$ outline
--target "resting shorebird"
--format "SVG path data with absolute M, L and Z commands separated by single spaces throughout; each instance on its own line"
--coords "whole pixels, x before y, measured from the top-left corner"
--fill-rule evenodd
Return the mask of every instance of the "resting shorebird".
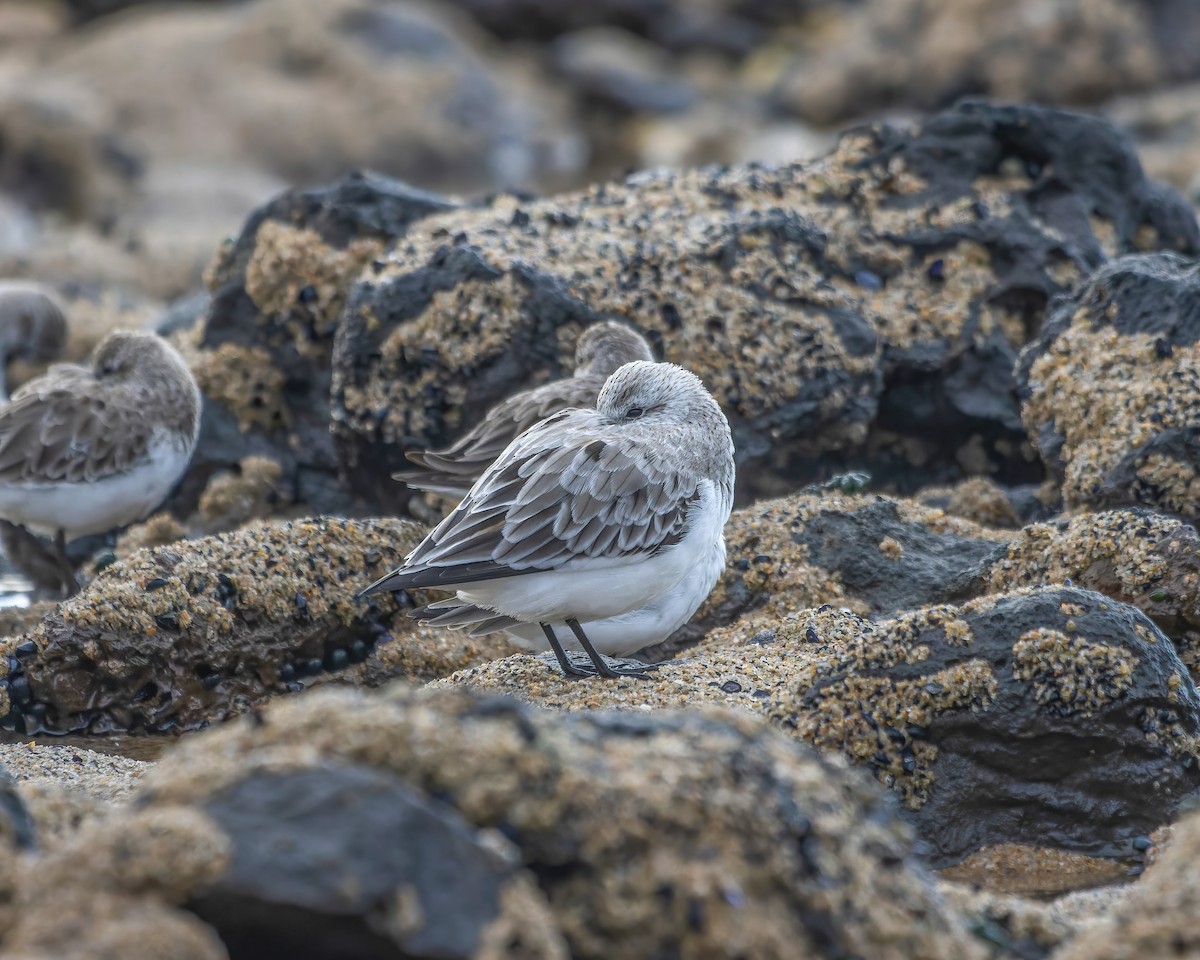
M 640 333 L 618 322 L 604 321 L 586 328 L 576 344 L 576 366 L 574 376 L 516 394 L 490 409 L 473 429 L 447 448 L 437 451 L 408 451 L 406 457 L 423 469 L 401 472 L 393 475 L 411 487 L 460 497 L 465 495 L 475 481 L 520 433 L 560 410 L 575 407 L 592 407 L 607 378 L 623 364 L 637 360 L 654 360 L 650 347 Z
M 20 359 L 35 362 L 49 362 L 61 356 L 67 341 L 67 323 L 61 305 L 50 291 L 38 284 L 21 281 L 0 281 L 0 402 L 7 397 L 7 366 L 10 361 Z
M 67 540 L 116 528 L 144 518 L 166 498 L 188 464 L 198 436 L 201 398 L 197 386 L 184 360 L 166 341 L 150 333 L 119 332 L 109 335 L 95 349 L 91 367 L 60 363 L 20 388 L 0 411 L 0 519 L 53 536 L 65 588 L 70 593 L 78 588 L 65 548 Z
M 672 364 L 638 361 L 621 366 L 605 383 L 594 409 L 569 409 L 557 413 L 516 437 L 479 479 L 456 509 L 426 537 L 399 568 L 361 592 L 441 586 L 455 591 L 457 596 L 412 613 L 427 622 L 470 628 L 475 635 L 504 630 L 520 642 L 552 649 L 565 676 L 645 676 L 640 670 L 609 665 L 601 654 L 621 656 L 663 638 L 688 619 L 709 593 L 725 566 L 723 529 L 732 508 L 734 476 L 733 446 L 729 426 L 717 403 L 696 376 Z M 568 658 L 554 625 L 565 624 L 591 663 L 583 666 Z

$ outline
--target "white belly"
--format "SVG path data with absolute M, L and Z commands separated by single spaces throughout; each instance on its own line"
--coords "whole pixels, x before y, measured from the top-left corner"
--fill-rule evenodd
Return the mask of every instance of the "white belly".
M 603 619 L 580 621 L 584 633 L 600 653 L 609 656 L 623 656 L 665 640 L 688 621 L 711 592 L 725 568 L 726 549 L 723 538 L 714 545 L 704 562 L 697 563 L 674 589 L 644 606 L 620 615 Z M 507 629 L 506 633 L 526 649 L 546 650 L 549 645 L 540 626 L 536 624 L 524 624 Z M 556 624 L 552 628 L 563 647 L 569 649 L 581 649 L 571 630 Z
M 190 450 L 182 450 L 164 441 L 152 447 L 148 459 L 131 471 L 90 482 L 43 484 L 0 484 L 0 518 L 51 536 L 61 528 L 68 539 L 104 532 L 145 518 L 165 499 L 185 469 L 190 458 Z
M 456 592 L 462 600 L 531 624 L 540 633 L 539 623 L 561 624 L 570 617 L 583 623 L 614 620 L 629 615 L 625 623 L 597 628 L 628 652 L 645 644 L 623 640 L 617 636 L 656 635 L 670 623 L 672 630 L 686 620 L 707 595 L 724 565 L 723 529 L 731 508 L 712 483 L 706 481 L 686 535 L 680 542 L 651 557 L 633 562 L 616 559 L 581 562 L 566 568 L 471 584 Z M 599 646 L 600 640 L 588 631 L 589 638 Z M 720 562 L 713 560 L 718 547 Z M 680 589 L 686 579 L 691 586 Z

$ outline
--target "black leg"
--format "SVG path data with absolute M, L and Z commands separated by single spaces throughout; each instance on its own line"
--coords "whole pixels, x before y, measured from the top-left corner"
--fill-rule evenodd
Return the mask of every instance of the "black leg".
M 72 596 L 79 591 L 79 584 L 75 577 L 74 567 L 67 554 L 64 530 L 60 529 L 56 534 L 54 543 L 58 561 L 60 566 L 63 583 L 64 597 Z
M 576 666 L 567 655 L 557 638 L 551 626 L 545 623 L 540 623 L 564 675 L 568 679 L 574 679 L 596 675 L 592 670 Z
M 615 667 L 608 663 L 596 650 L 584 633 L 578 620 L 572 618 L 565 621 L 574 634 L 576 638 L 595 666 L 597 675 L 608 678 L 613 678 L 625 676 L 646 679 L 651 679 L 645 671 L 654 667 L 650 665 L 639 664 L 638 668 L 629 668 Z

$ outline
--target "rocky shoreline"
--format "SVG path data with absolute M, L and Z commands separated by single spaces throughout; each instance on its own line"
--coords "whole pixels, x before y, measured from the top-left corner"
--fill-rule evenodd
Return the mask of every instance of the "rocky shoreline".
M 158 513 L 116 537 L 75 543 L 84 590 L 0 611 L 0 854 L 0 958 L 459 957 L 994 957 L 1017 960 L 1184 956 L 1199 950 L 1193 861 L 1200 832 L 1200 407 L 1195 140 L 1187 92 L 1200 78 L 1200 20 L 1182 4 L 1073 0 L 1048 13 L 1024 0 L 989 32 L 987 4 L 682 2 L 251 0 L 233 4 L 69 0 L 0 10 L 0 230 L 0 273 L 49 282 L 65 304 L 74 359 L 114 327 L 155 327 L 183 353 L 205 395 L 201 438 L 187 475 Z M 612 317 L 638 326 L 659 356 L 699 373 L 730 419 L 740 471 L 724 576 L 689 624 L 640 656 L 657 664 L 649 680 L 570 682 L 499 635 L 475 639 L 408 620 L 434 593 L 354 597 L 412 549 L 448 504 L 393 481 L 406 449 L 448 443 L 506 395 L 569 373 L 580 330 Z M 17 384 L 41 368 L 22 359 L 7 368 Z

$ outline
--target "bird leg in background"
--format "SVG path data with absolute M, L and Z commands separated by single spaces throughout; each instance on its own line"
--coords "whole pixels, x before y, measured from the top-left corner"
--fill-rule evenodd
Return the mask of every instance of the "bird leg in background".
M 588 668 L 580 667 L 574 664 L 561 645 L 549 624 L 541 623 L 540 625 L 543 630 L 566 679 L 572 679 L 595 676 L 595 670 Z
M 58 561 L 60 566 L 64 594 L 64 598 L 72 596 L 79 591 L 80 587 L 75 576 L 75 568 L 68 555 L 66 547 L 65 533 L 61 528 L 56 534 L 54 543 Z
M 63 585 L 60 562 L 55 551 L 43 540 L 24 527 L 5 520 L 0 520 L 0 541 L 5 555 L 14 568 L 38 589 L 60 591 Z
M 643 679 L 652 679 L 647 675 L 646 670 L 656 669 L 655 665 L 640 664 L 631 668 L 614 667 L 597 652 L 583 631 L 578 619 L 567 619 L 566 623 L 575 635 L 582 648 L 592 661 L 595 666 L 597 676 L 612 678 L 625 676 Z

